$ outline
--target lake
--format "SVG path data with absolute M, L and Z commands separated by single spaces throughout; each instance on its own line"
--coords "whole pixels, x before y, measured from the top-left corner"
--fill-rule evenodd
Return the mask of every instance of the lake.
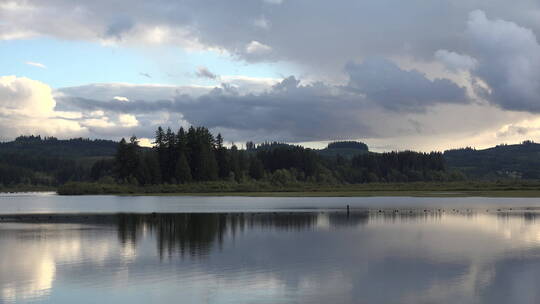
M 0 303 L 336 303 L 540 303 L 540 225 L 540 199 L 476 198 L 276 198 L 224 197 L 155 197 L 101 196 L 62 197 L 51 194 L 2 194 L 0 200 Z

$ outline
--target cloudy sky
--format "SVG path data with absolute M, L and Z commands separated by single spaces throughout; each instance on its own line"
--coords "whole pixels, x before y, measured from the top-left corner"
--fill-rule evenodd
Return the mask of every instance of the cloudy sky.
M 342 0 L 157 0 L 153 1 L 113 0 L 74 1 L 70 0 L 0 0 L 0 140 L 9 140 L 21 134 L 38 134 L 61 137 L 117 138 L 133 135 L 149 139 L 158 125 L 174 127 L 196 125 L 206 126 L 234 142 L 273 140 L 301 143 L 318 148 L 330 140 L 357 139 L 364 141 L 374 150 L 416 149 L 426 151 L 468 146 L 480 148 L 502 143 L 516 143 L 526 139 L 538 140 L 540 134 L 540 2 L 533 0 L 514 2 L 503 0 Z

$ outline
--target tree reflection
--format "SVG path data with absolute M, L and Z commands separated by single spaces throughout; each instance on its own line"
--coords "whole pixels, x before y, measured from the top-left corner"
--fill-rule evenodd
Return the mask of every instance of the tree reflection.
M 362 225 L 367 224 L 369 220 L 369 212 L 353 212 L 349 213 L 339 212 L 334 213 L 330 213 L 328 216 L 329 223 L 331 227 L 346 227 Z
M 222 247 L 224 235 L 229 234 L 234 237 L 248 229 L 271 229 L 284 231 L 309 229 L 315 226 L 317 219 L 317 213 L 237 213 L 227 214 L 205 213 L 161 214 L 118 214 L 116 222 L 118 229 L 119 240 L 124 244 L 136 244 L 142 233 L 150 233 L 155 234 L 158 250 L 160 257 L 177 253 L 181 256 L 200 257 L 206 256 L 216 244 Z

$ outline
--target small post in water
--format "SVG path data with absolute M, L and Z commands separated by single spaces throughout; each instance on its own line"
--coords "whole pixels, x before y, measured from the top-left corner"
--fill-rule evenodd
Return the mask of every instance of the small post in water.
M 350 208 L 348 204 L 347 206 L 347 216 L 349 216 L 350 210 Z

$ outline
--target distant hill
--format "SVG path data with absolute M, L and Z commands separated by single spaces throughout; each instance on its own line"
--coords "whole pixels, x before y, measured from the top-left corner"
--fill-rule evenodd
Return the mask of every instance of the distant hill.
M 471 178 L 482 179 L 495 179 L 502 178 L 525 179 L 540 179 L 540 145 L 531 141 L 526 141 L 521 144 L 511 145 L 502 145 L 482 150 L 477 150 L 470 148 L 458 149 L 445 151 L 444 156 L 449 168 L 458 169 Z
M 327 147 L 323 149 L 314 149 L 313 151 L 322 156 L 327 157 L 335 157 L 339 155 L 345 158 L 350 159 L 355 156 L 361 154 L 369 152 L 368 147 L 365 143 L 354 141 L 338 141 L 329 143 Z M 257 145 L 252 142 L 248 142 L 246 145 L 246 149 L 249 151 L 265 151 L 272 150 L 278 148 L 286 148 L 295 147 L 295 145 L 279 142 L 265 142 Z
M 339 155 L 346 158 L 351 158 L 357 155 L 369 152 L 368 146 L 364 143 L 355 141 L 340 141 L 334 142 L 328 144 L 327 148 L 316 151 L 322 156 L 331 157 L 335 157 Z
M 294 145 L 289 144 L 281 142 L 264 142 L 260 144 L 255 144 L 252 142 L 247 142 L 246 145 L 246 149 L 249 151 L 265 151 L 272 150 L 277 148 L 290 147 L 294 147 Z
M 110 140 L 93 140 L 81 138 L 62 140 L 53 137 L 29 136 L 20 136 L 13 141 L 0 143 L 0 186 L 19 185 L 34 185 L 53 186 L 69 181 L 79 181 L 86 180 L 90 167 L 99 160 L 112 158 L 117 150 L 118 143 Z
M 28 136 L 20 136 L 13 141 L 0 143 L 0 154 L 33 154 L 37 156 L 44 157 L 80 158 L 81 157 L 100 157 L 113 156 L 116 152 L 118 143 L 110 140 L 77 138 L 64 140 L 58 139 L 54 137 Z

